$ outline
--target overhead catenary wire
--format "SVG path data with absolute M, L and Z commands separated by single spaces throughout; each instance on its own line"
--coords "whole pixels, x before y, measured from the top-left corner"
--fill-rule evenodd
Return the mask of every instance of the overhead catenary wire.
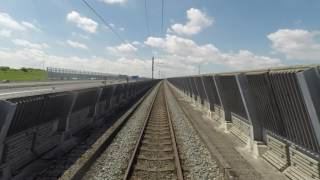
M 110 23 L 105 20 L 98 12 L 98 11 L 94 10 L 96 9 L 88 3 L 87 0 L 82 0 L 83 3 L 98 17 L 100 21 L 108 27 L 112 32 L 121 42 L 125 44 L 129 44 L 130 46 L 134 46 L 133 45 L 120 36 L 120 35 L 110 24 Z M 136 52 L 135 53 L 140 59 L 144 59 Z
M 163 32 L 164 24 L 164 0 L 162 0 L 162 7 L 161 11 L 162 10 L 161 15 L 162 19 L 161 17 L 161 35 L 164 35 L 164 30 Z
M 86 0 L 82 0 L 87 7 L 103 22 L 114 34 L 119 40 L 125 43 L 127 43 L 127 41 L 125 41 L 113 27 L 95 10 Z
M 125 44 L 130 44 L 132 47 L 131 43 L 129 43 L 121 37 L 119 33 L 101 16 L 95 9 L 95 8 L 88 3 L 87 0 L 82 0 L 83 3 L 98 17 L 102 22 L 102 23 L 106 25 L 120 41 Z M 146 18 L 146 22 L 148 34 L 148 36 L 150 36 L 149 21 L 147 9 L 147 0 L 145 0 L 145 8 Z M 135 53 L 140 59 L 144 59 L 136 52 Z M 144 66 L 143 69 L 145 69 L 147 70 Z
M 144 1 L 145 16 L 145 22 L 147 31 L 147 35 L 149 38 L 150 34 L 150 27 L 149 22 L 148 11 L 147 0 Z

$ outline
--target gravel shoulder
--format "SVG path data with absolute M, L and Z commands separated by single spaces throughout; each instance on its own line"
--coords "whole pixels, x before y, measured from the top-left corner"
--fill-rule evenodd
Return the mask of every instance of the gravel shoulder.
M 201 140 L 197 133 L 194 129 L 192 125 L 184 114 L 175 98 L 172 93 L 169 89 L 167 84 L 165 82 L 165 89 L 171 116 L 175 132 L 178 148 L 179 154 L 181 161 L 183 169 L 184 177 L 186 179 L 219 179 L 219 171 L 218 166 L 215 160 L 211 156 L 209 151 Z

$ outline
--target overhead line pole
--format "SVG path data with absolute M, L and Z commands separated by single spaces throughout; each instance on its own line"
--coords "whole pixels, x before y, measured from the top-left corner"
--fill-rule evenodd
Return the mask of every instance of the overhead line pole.
M 154 79 L 154 55 L 152 58 L 152 79 Z

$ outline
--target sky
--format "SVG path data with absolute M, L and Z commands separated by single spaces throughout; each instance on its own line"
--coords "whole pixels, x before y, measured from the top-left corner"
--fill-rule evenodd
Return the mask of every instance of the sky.
M 37 68 L 54 67 L 119 74 L 135 75 L 151 77 L 151 57 L 155 56 L 155 77 L 168 77 L 190 75 L 201 73 L 223 72 L 305 64 L 320 64 L 320 0 L 314 0 L 183 0 L 164 0 L 163 13 L 162 19 L 162 0 L 86 0 L 101 16 L 106 22 L 102 22 L 82 0 L 0 0 L 0 66 L 9 66 L 14 68 L 29 67 Z

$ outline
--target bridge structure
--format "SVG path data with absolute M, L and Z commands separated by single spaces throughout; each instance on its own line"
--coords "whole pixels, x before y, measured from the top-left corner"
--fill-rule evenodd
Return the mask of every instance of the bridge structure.
M 147 79 L 135 82 L 129 82 L 121 80 L 105 81 L 78 81 L 31 83 L 9 86 L 0 84 L 0 179 L 135 179 L 152 179 L 162 177 L 161 179 L 302 179 L 320 179 L 320 65 L 288 67 L 236 72 L 198 75 L 155 80 Z

